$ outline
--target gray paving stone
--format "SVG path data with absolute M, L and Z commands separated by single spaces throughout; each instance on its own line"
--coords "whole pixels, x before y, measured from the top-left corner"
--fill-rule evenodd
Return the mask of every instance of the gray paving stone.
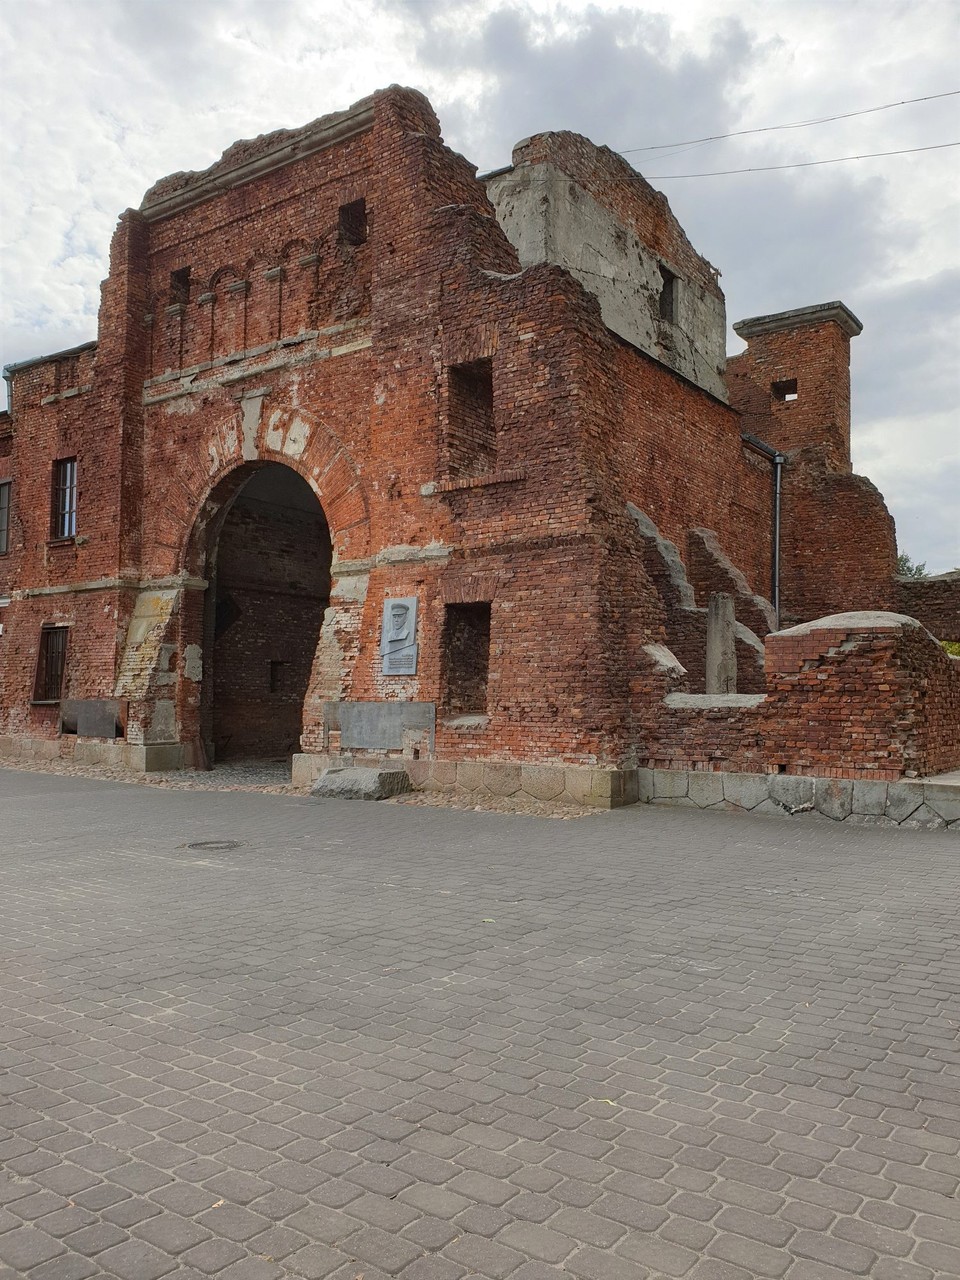
M 34 1227 L 21 1227 L 0 1234 L 0 1261 L 12 1268 L 16 1272 L 23 1272 L 65 1252 L 65 1246 L 59 1241 Z
M 98 1265 L 106 1270 L 108 1274 L 113 1274 L 124 1280 L 156 1280 L 173 1270 L 175 1263 L 173 1258 L 143 1241 L 129 1240 L 98 1255 Z
M 278 1269 L 278 1274 L 303 1276 L 308 1280 L 318 1280 L 334 1273 L 344 1265 L 344 1254 L 321 1244 L 308 1244 L 283 1259 L 283 1270 Z
M 695 1280 L 825 1280 L 857 1273 L 879 1280 L 931 1280 L 957 1266 L 959 1110 L 950 1088 L 956 1061 L 949 959 L 957 950 L 955 835 L 748 819 L 733 813 L 640 807 L 570 824 L 394 805 L 352 806 L 349 819 L 293 798 L 148 789 L 0 771 L 5 846 L 0 865 L 0 1026 L 17 1034 L 0 1045 L 0 1156 L 15 1179 L 0 1186 L 0 1264 L 19 1277 L 78 1280 L 97 1274 L 252 1280 L 274 1275 L 375 1280 L 543 1279 L 562 1270 L 580 1280 L 635 1280 L 676 1275 Z M 212 834 L 242 842 L 237 850 L 195 858 L 181 847 Z M 25 1269 L 3 1254 L 32 1245 L 40 1250 Z M 389 845 L 389 869 L 370 852 Z

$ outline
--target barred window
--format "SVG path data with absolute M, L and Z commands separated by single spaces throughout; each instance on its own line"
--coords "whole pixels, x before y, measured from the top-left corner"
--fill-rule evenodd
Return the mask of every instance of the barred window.
M 9 549 L 9 537 L 10 515 L 12 483 L 8 482 L 0 482 L 0 555 L 6 555 Z
M 54 464 L 52 492 L 51 535 L 55 540 L 75 537 L 77 528 L 77 457 L 58 459 Z
M 41 630 L 33 698 L 34 703 L 54 703 L 60 700 L 64 674 L 68 631 L 68 627 L 49 625 L 44 625 Z

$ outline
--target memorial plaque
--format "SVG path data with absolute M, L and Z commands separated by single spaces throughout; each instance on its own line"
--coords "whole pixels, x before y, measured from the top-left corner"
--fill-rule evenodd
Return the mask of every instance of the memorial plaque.
M 339 729 L 341 736 L 341 747 L 345 750 L 398 750 L 403 748 L 405 732 L 419 730 L 425 737 L 428 749 L 433 750 L 436 719 L 436 705 L 430 702 L 326 702 L 323 709 L 325 730 Z
M 416 641 L 417 597 L 403 598 L 389 598 L 384 601 L 382 623 L 380 651 L 382 662 L 382 674 L 390 676 L 412 675 L 416 673 L 418 650 Z

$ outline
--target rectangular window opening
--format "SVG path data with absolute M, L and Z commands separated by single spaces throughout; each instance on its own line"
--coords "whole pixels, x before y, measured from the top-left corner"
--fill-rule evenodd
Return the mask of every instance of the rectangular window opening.
M 442 660 L 445 710 L 452 714 L 486 714 L 491 622 L 491 603 L 472 603 L 446 605 L 442 642 Z
M 283 694 L 285 687 L 285 671 L 287 663 L 280 660 L 271 660 L 269 663 L 269 692 L 273 694 Z
M 34 703 L 55 703 L 60 701 L 64 675 L 68 633 L 69 627 L 44 625 L 41 630 L 33 697 Z
M 338 220 L 339 238 L 342 243 L 356 246 L 364 243 L 368 237 L 368 223 L 365 199 L 361 198 L 340 206 Z
M 470 477 L 495 471 L 496 457 L 496 438 L 494 416 L 493 361 L 488 358 L 451 366 L 448 371 L 448 449 L 450 474 L 455 477 Z
M 675 324 L 677 320 L 679 281 L 679 278 L 664 265 L 660 263 L 661 287 L 659 301 L 659 311 L 660 319 L 671 324 Z
M 789 380 L 774 381 L 771 385 L 771 391 L 773 398 L 781 402 L 792 402 L 798 400 L 798 384 L 797 379 L 787 379 Z
M 170 298 L 171 304 L 188 304 L 190 296 L 190 286 L 191 268 L 187 266 L 170 272 Z
M 9 536 L 12 482 L 0 482 L 0 555 L 6 555 L 9 550 Z
M 77 529 L 77 458 L 73 457 L 54 461 L 52 483 L 51 535 L 53 539 L 75 538 Z

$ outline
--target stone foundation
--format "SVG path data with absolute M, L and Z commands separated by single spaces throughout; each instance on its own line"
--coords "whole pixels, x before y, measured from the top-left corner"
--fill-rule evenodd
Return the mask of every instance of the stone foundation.
M 79 765 L 126 769 L 133 773 L 141 773 L 178 770 L 200 767 L 189 744 L 175 743 L 134 744 L 121 740 L 79 738 L 70 735 L 53 738 L 0 736 L 0 761 L 15 767 L 18 760 L 29 761 L 49 761 L 63 759 Z
M 718 810 L 722 809 L 788 816 L 814 812 L 831 819 L 858 825 L 902 826 L 912 829 L 951 829 L 960 835 L 960 781 L 912 780 L 885 781 L 772 774 L 644 769 L 637 770 L 640 802 Z
M 417 760 L 402 756 L 393 762 L 407 771 L 415 790 L 458 792 L 482 796 L 512 797 L 607 809 L 635 803 L 640 799 L 636 769 L 613 769 L 597 767 L 468 761 Z M 293 784 L 308 788 L 327 767 L 383 763 L 383 759 L 308 754 L 303 753 L 293 756 Z

